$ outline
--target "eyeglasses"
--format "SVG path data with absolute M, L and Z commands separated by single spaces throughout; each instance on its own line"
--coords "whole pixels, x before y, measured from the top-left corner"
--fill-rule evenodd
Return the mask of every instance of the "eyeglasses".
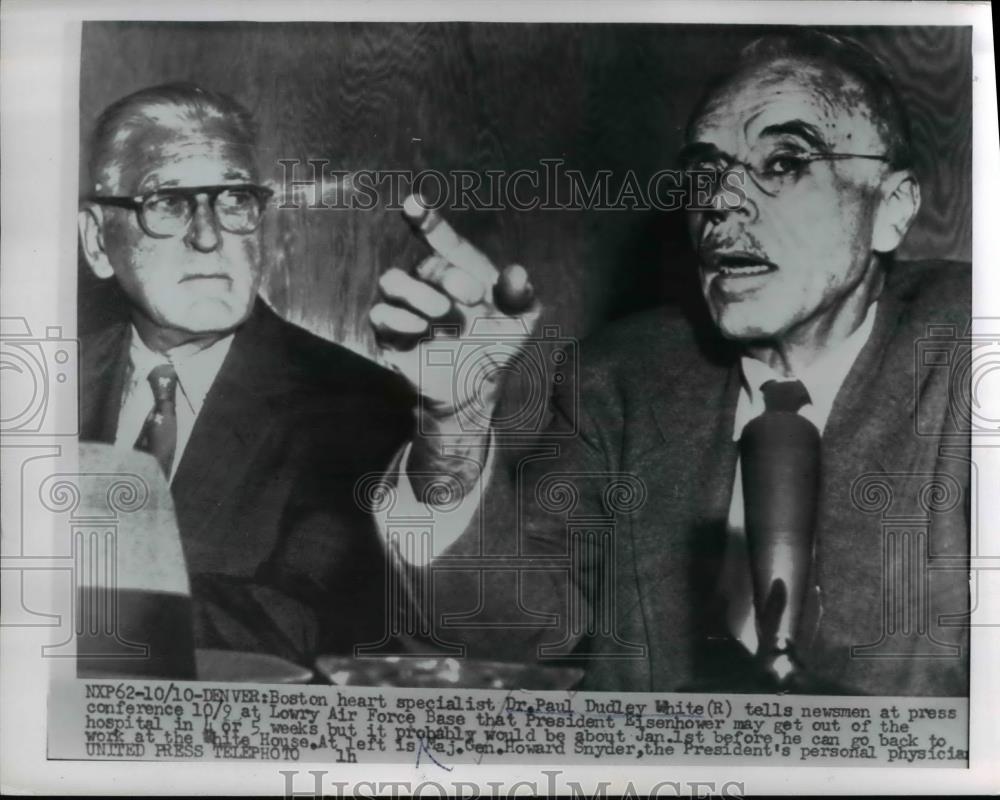
M 268 200 L 273 194 L 273 190 L 253 184 L 229 184 L 208 186 L 163 188 L 134 197 L 94 195 L 88 198 L 91 202 L 135 210 L 142 229 L 150 236 L 161 238 L 173 237 L 186 232 L 197 209 L 198 196 L 205 195 L 219 225 L 224 230 L 232 233 L 243 234 L 257 230 Z
M 682 159 L 681 168 L 688 191 L 699 197 L 714 197 L 727 174 L 736 168 L 743 168 L 757 187 L 766 194 L 773 197 L 778 195 L 782 190 L 798 181 L 808 170 L 811 164 L 818 161 L 837 161 L 851 159 L 877 160 L 888 163 L 890 159 L 884 154 L 872 154 L 817 152 L 791 152 L 781 149 L 764 152 L 752 152 L 748 161 L 740 161 L 715 154 L 698 157 Z M 737 190 L 739 186 L 729 187 Z

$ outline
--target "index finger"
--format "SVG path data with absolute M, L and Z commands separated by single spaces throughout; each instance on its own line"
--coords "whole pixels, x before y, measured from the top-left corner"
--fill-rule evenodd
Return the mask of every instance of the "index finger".
M 499 277 L 499 272 L 489 259 L 479 250 L 456 232 L 435 209 L 425 206 L 418 195 L 412 194 L 404 200 L 403 209 L 405 216 L 421 233 L 434 250 L 450 263 L 482 281 L 487 288 L 492 287 Z

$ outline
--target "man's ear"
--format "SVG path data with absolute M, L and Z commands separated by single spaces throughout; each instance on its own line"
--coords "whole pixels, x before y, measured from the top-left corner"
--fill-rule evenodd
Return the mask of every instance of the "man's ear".
M 873 232 L 873 249 L 878 252 L 887 253 L 896 249 L 904 238 L 919 210 L 921 199 L 920 187 L 916 176 L 909 170 L 901 170 L 891 174 L 882 182 L 882 197 L 876 215 Z
M 113 277 L 114 271 L 104 247 L 103 214 L 97 206 L 90 204 L 78 211 L 78 223 L 81 246 L 86 260 L 91 269 L 98 278 L 105 279 Z

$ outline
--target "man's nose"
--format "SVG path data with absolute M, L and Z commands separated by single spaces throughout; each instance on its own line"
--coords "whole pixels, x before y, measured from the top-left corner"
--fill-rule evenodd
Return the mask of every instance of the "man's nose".
M 758 207 L 747 190 L 751 184 L 749 173 L 743 168 L 739 166 L 734 166 L 721 175 L 709 200 L 709 204 L 705 212 L 709 219 L 720 220 L 734 213 L 742 214 L 756 219 L 758 212 Z
M 218 226 L 210 201 L 206 195 L 201 195 L 196 198 L 196 205 L 185 238 L 187 244 L 200 252 L 208 253 L 217 249 L 221 243 Z

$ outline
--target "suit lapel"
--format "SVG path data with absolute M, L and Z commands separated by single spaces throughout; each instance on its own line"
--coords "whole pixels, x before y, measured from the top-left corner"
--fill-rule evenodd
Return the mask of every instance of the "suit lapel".
M 851 486 L 863 474 L 907 469 L 906 460 L 913 447 L 914 350 L 900 331 L 905 324 L 903 303 L 889 290 L 880 299 L 873 334 L 860 353 L 835 400 L 822 440 L 822 484 L 816 529 L 815 577 L 821 591 L 822 615 L 815 648 L 822 663 L 815 666 L 828 672 L 830 679 L 849 678 L 846 674 L 852 667 L 845 643 L 863 644 L 857 640 L 862 621 L 872 618 L 873 593 L 881 590 L 883 557 L 879 523 L 857 510 Z
M 82 345 L 80 375 L 80 439 L 85 440 L 115 443 L 118 419 L 129 361 L 130 330 L 128 324 L 122 323 L 106 329 L 92 336 L 83 338 Z
M 872 335 L 855 362 L 836 397 L 824 434 L 824 471 L 836 479 L 848 473 L 860 474 L 863 465 L 884 468 L 885 462 L 894 459 L 901 436 L 912 433 L 914 380 L 913 349 L 900 351 L 900 344 L 896 340 L 901 323 L 902 309 L 898 300 L 890 294 L 881 298 Z
M 648 482 L 650 500 L 634 528 L 639 594 L 649 633 L 652 689 L 673 690 L 696 677 L 696 661 L 703 638 L 716 627 L 716 608 L 708 601 L 715 589 L 723 550 L 738 449 L 731 438 L 740 383 L 738 364 L 727 367 L 713 367 L 704 381 L 681 380 L 653 400 L 653 414 L 659 429 L 660 445 L 643 456 L 635 469 Z M 706 598 L 705 603 L 690 603 L 692 597 Z
M 288 391 L 280 325 L 275 315 L 258 299 L 253 315 L 238 332 L 198 416 L 175 476 L 172 489 L 181 529 L 187 536 L 198 537 L 211 522 L 215 513 L 241 482 L 252 465 L 254 455 L 278 420 L 278 397 Z
M 819 528 L 825 539 L 824 546 L 850 539 L 849 532 L 836 530 L 838 518 L 853 508 L 850 493 L 852 483 L 864 473 L 891 471 L 906 467 L 905 458 L 912 450 L 914 434 L 914 358 L 913 341 L 899 334 L 904 324 L 902 303 L 888 291 L 879 301 L 876 323 L 871 337 L 859 355 L 836 398 L 823 437 L 823 485 L 821 493 Z

